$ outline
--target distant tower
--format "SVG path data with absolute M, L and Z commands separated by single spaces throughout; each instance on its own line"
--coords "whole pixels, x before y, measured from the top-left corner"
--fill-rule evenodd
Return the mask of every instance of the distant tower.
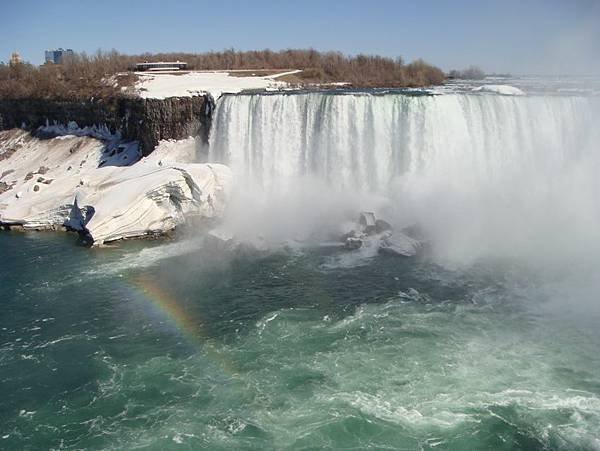
M 15 66 L 21 64 L 23 62 L 21 57 L 19 53 L 15 52 L 14 51 L 11 55 L 11 57 L 9 63 L 10 66 Z
M 50 50 L 46 50 L 45 53 L 45 63 L 48 64 L 53 64 L 54 62 L 54 51 Z

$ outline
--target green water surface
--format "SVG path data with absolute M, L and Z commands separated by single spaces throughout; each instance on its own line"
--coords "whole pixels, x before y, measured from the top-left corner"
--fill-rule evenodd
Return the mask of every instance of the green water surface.
M 565 289 L 561 280 L 540 278 L 509 262 L 485 261 L 451 269 L 426 257 L 411 260 L 382 256 L 355 260 L 336 247 L 289 249 L 254 258 L 208 254 L 195 240 L 125 243 L 111 249 L 88 249 L 76 245 L 73 235 L 4 233 L 0 233 L 0 449 L 403 449 L 472 450 L 600 449 L 600 330 L 594 309 L 578 307 L 577 300 L 587 294 Z

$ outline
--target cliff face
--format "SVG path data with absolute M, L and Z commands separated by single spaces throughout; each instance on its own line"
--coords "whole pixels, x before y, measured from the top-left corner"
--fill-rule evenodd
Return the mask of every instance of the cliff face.
M 126 102 L 121 108 L 125 121 L 126 137 L 138 140 L 145 155 L 151 152 L 161 139 L 180 139 L 192 136 L 200 136 L 207 144 L 210 129 L 213 105 L 213 99 L 207 96 L 196 96 L 194 97 L 174 97 L 163 99 L 136 99 L 132 102 Z
M 30 99 L 20 100 L 0 99 L 0 130 L 23 127 L 33 130 L 48 123 L 67 124 L 73 120 L 81 127 L 100 125 L 105 125 L 113 132 L 120 132 L 124 140 L 139 140 L 144 155 L 149 155 L 161 139 L 180 139 L 190 136 L 199 136 L 207 143 L 213 104 L 210 96 L 196 96 L 194 97 L 174 97 L 163 99 L 121 98 L 105 100 L 93 100 L 82 102 L 72 102 L 42 99 Z

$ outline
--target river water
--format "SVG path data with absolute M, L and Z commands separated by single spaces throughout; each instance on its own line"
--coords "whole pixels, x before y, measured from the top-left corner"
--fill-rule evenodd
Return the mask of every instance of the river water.
M 272 245 L 268 252 L 236 254 L 206 248 L 200 233 L 188 227 L 170 241 L 122 243 L 113 248 L 86 249 L 70 234 L 0 232 L 0 449 L 455 449 L 600 449 L 600 329 L 598 228 L 599 220 L 596 137 L 598 98 L 536 95 L 521 98 L 451 94 L 433 97 L 396 95 L 332 95 L 311 93 L 291 96 L 230 96 L 219 101 L 208 158 L 229 163 L 244 186 L 236 190 L 225 223 L 239 233 L 258 234 Z M 331 242 L 338 223 L 367 207 L 399 227 L 417 222 L 430 242 L 421 256 L 406 260 L 365 250 L 349 251 Z

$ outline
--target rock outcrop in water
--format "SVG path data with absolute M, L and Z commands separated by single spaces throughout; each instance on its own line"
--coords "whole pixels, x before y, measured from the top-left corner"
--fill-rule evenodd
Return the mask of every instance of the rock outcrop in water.
M 409 236 L 402 232 L 394 231 L 389 223 L 381 219 L 377 219 L 374 213 L 370 212 L 362 212 L 359 216 L 358 220 L 350 232 L 346 233 L 342 238 L 345 247 L 350 250 L 355 250 L 365 247 L 376 246 L 381 253 L 406 257 L 416 256 L 423 246 L 422 242 Z
M 84 102 L 64 101 L 44 99 L 28 99 L 20 100 L 0 99 L 0 131 L 20 127 L 35 131 L 39 126 L 58 124 L 66 125 L 73 122 L 80 127 L 92 127 L 105 128 L 115 134 L 119 134 L 124 141 L 138 141 L 144 155 L 149 155 L 161 140 L 182 139 L 191 136 L 199 136 L 204 142 L 208 141 L 213 103 L 212 97 L 205 95 L 188 97 L 172 97 L 164 99 L 129 97 L 123 97 L 105 100 L 91 100 Z

